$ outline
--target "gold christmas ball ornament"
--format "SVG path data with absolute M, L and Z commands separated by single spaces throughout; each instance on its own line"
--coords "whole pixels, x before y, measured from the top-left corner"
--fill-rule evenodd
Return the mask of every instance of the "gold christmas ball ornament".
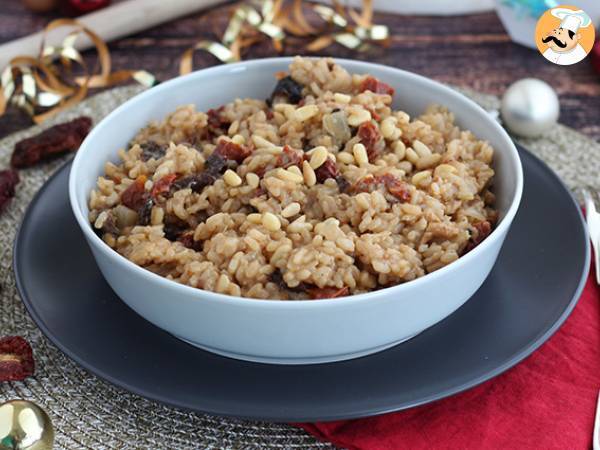
M 0 450 L 52 450 L 54 439 L 54 430 L 50 419 L 46 412 L 34 403 L 26 400 L 10 400 L 0 405 Z

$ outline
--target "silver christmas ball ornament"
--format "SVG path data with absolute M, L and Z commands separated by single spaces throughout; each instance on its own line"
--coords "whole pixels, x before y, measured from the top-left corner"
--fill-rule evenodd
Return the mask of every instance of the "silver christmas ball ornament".
M 533 78 L 526 78 L 515 82 L 509 86 L 502 99 L 501 106 L 501 116 L 504 124 L 512 133 L 525 137 L 538 137 L 556 124 L 559 116 L 559 101 L 555 90 L 547 83 L 541 80 Z

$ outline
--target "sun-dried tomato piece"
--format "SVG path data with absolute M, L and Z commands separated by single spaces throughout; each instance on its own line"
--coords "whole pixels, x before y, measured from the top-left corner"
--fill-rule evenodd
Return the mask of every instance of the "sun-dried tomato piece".
M 121 194 L 121 200 L 124 205 L 136 211 L 142 207 L 146 201 L 148 193 L 145 188 L 145 184 L 147 180 L 147 177 L 143 175 L 137 177 L 135 181 Z
M 19 176 L 17 171 L 12 169 L 9 169 L 0 171 L 0 213 L 3 209 L 14 196 L 16 191 L 16 186 L 19 181 Z
M 314 286 L 316 287 L 311 287 L 306 290 L 309 295 L 311 299 L 320 299 L 341 297 L 346 295 L 349 293 L 349 289 L 346 285 L 342 288 L 328 287 L 321 288 Z
M 473 224 L 474 232 L 471 236 L 463 252 L 465 254 L 472 250 L 482 242 L 491 232 L 493 228 L 491 222 L 486 220 L 484 221 L 480 221 Z
M 379 155 L 381 145 L 378 145 L 381 139 L 381 135 L 376 125 L 371 122 L 363 122 L 358 128 L 357 134 L 359 138 L 361 143 L 365 146 L 367 152 L 368 158 L 370 162 L 374 162 Z
M 323 183 L 326 179 L 331 178 L 338 178 L 339 172 L 337 165 L 331 158 L 327 158 L 325 162 L 319 167 L 315 170 L 316 178 L 319 183 Z
M 393 97 L 395 90 L 391 86 L 378 80 L 377 78 L 369 76 L 363 81 L 360 86 L 360 93 L 368 90 L 374 93 L 379 94 L 387 94 Z
M 56 125 L 42 132 L 35 136 L 22 140 L 15 145 L 11 160 L 11 165 L 16 168 L 22 168 L 29 167 L 43 160 L 69 152 L 77 150 L 89 131 L 92 123 L 90 118 L 84 116 L 68 122 Z
M 292 166 L 301 166 L 304 159 L 304 153 L 299 150 L 295 150 L 289 146 L 285 145 L 282 152 L 278 156 L 276 162 L 276 167 L 281 167 L 286 169 Z
M 0 338 L 0 382 L 9 381 L 19 381 L 24 379 L 29 376 L 33 375 L 35 366 L 34 362 L 32 349 L 28 342 L 23 338 L 18 336 L 9 336 Z
M 224 106 L 220 106 L 219 108 L 213 109 L 209 109 L 207 112 L 208 120 L 207 118 L 208 125 L 214 129 L 214 131 L 224 130 L 228 128 L 232 123 L 222 115 L 224 110 Z
M 235 161 L 240 164 L 245 158 L 251 154 L 251 151 L 248 147 L 240 145 L 230 141 L 221 140 L 217 145 L 213 153 L 214 154 L 220 155 L 226 159 Z
M 282 97 L 287 103 L 294 104 L 298 104 L 302 99 L 302 92 L 303 86 L 297 82 L 290 76 L 286 76 L 278 81 L 270 97 L 267 101 L 267 105 L 272 105 L 275 100 Z
M 381 180 L 386 187 L 390 194 L 391 194 L 403 202 L 406 202 L 410 200 L 411 196 L 409 184 L 388 173 L 375 178 L 378 180 Z
M 150 141 L 140 144 L 140 146 L 142 149 L 141 159 L 144 161 L 149 161 L 147 160 L 153 159 L 157 160 L 165 156 L 167 148 L 166 146 L 161 145 L 154 141 Z
M 376 121 L 380 121 L 381 119 L 381 117 L 373 108 L 365 107 L 366 110 L 370 112 L 372 118 Z
M 410 200 L 411 196 L 410 189 L 410 185 L 391 174 L 388 173 L 376 176 L 369 175 L 362 178 L 353 185 L 350 190 L 353 192 L 372 192 L 379 188 L 385 188 L 389 193 L 402 202 L 406 202 Z
M 151 211 L 154 204 L 151 193 L 145 190 L 145 184 L 147 179 L 145 175 L 140 175 L 121 195 L 121 200 L 122 204 L 134 210 L 138 213 L 138 222 L 142 225 L 147 225 L 150 221 Z
M 164 194 L 170 191 L 171 186 L 177 178 L 177 174 L 169 174 L 164 176 L 155 182 L 152 189 L 151 193 L 152 197 L 156 199 L 160 195 Z
M 355 193 L 366 192 L 371 192 L 378 188 L 377 184 L 378 182 L 375 177 L 371 175 L 367 175 L 354 183 L 351 188 L 351 191 Z

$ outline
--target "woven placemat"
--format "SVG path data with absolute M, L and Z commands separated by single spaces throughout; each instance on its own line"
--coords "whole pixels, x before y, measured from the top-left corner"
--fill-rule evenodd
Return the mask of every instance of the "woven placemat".
M 12 268 L 12 246 L 17 228 L 32 197 L 45 181 L 67 158 L 20 172 L 21 178 L 16 197 L 0 216 L 0 335 L 22 335 L 32 344 L 36 361 L 36 374 L 24 382 L 0 383 L 0 401 L 16 398 L 29 399 L 41 405 L 51 417 L 56 430 L 56 449 L 153 449 L 244 448 L 308 448 L 333 449 L 331 445 L 319 442 L 303 431 L 288 425 L 230 419 L 181 411 L 140 397 L 121 390 L 88 373 L 61 353 L 54 345 L 47 341 L 28 315 L 17 293 Z M 524 145 L 547 162 L 565 181 L 571 189 L 586 184 L 600 188 L 599 169 L 600 145 L 569 128 L 558 126 L 540 139 L 521 141 Z M 90 116 L 96 123 L 118 105 L 143 89 L 135 85 L 110 90 L 90 98 L 41 126 L 32 127 L 0 140 L 0 167 L 7 167 L 12 149 L 17 141 L 37 133 L 43 128 L 84 114 Z M 487 109 L 497 109 L 498 98 L 462 90 Z

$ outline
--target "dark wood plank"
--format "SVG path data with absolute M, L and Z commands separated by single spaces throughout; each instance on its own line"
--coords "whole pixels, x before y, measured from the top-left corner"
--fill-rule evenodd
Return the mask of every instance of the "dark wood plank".
M 419 73 L 444 82 L 472 88 L 484 92 L 501 95 L 510 83 L 524 77 L 537 77 L 549 82 L 559 93 L 561 101 L 561 121 L 596 139 L 600 139 L 600 126 L 596 117 L 600 111 L 600 76 L 594 73 L 587 60 L 574 66 L 563 67 L 550 64 L 535 51 L 512 43 L 494 12 L 461 17 L 403 16 L 388 14 L 376 14 L 375 21 L 389 26 L 393 37 L 388 48 L 375 48 L 369 53 L 357 53 L 338 46 L 328 48 L 318 54 L 375 61 Z M 119 40 L 110 44 L 114 69 L 143 68 L 152 72 L 160 79 L 165 80 L 177 75 L 179 57 L 186 49 L 202 38 L 214 39 L 225 29 L 232 6 L 228 4 L 165 24 Z M 0 9 L 0 43 L 37 31 L 53 16 L 42 16 L 28 13 L 18 0 L 3 0 Z M 28 117 L 12 108 L 0 121 L 0 137 L 30 124 Z M 250 49 L 246 59 L 271 56 L 275 54 L 269 41 Z M 303 41 L 289 38 L 284 55 L 304 54 Z M 211 55 L 200 54 L 195 57 L 195 67 L 206 67 L 218 63 Z

